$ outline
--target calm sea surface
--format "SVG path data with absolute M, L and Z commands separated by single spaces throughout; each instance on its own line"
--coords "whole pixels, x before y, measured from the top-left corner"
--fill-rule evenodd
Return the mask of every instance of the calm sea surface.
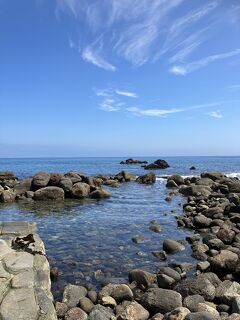
M 56 298 L 61 298 L 63 287 L 67 282 L 76 283 L 92 282 L 97 285 L 105 279 L 121 278 L 127 279 L 128 270 L 138 267 L 148 270 L 155 270 L 164 263 L 153 256 L 151 252 L 161 250 L 163 240 L 167 238 L 184 239 L 191 231 L 176 228 L 176 216 L 182 213 L 183 198 L 179 196 L 169 203 L 164 200 L 168 194 L 163 177 L 176 173 L 185 176 L 196 175 L 204 171 L 220 171 L 230 175 L 240 177 L 240 157 L 163 157 L 171 165 L 168 169 L 154 171 L 158 176 L 156 184 L 152 186 L 146 186 L 135 183 L 126 183 L 117 188 L 111 188 L 112 196 L 109 200 L 84 202 L 73 200 L 67 200 L 63 203 L 49 203 L 35 202 L 27 204 L 20 203 L 8 204 L 0 204 L 0 221 L 26 220 L 37 222 L 39 233 L 45 243 L 51 266 L 57 266 L 63 273 L 60 279 L 53 283 L 53 291 Z M 147 172 L 139 165 L 120 165 L 121 158 L 46 158 L 42 159 L 0 159 L 0 171 L 13 171 L 21 179 L 34 175 L 38 171 L 58 172 L 81 171 L 88 175 L 105 174 L 115 174 L 123 170 L 139 175 Z M 169 256 L 168 261 L 192 261 L 190 249 L 187 245 L 186 250 L 176 255 Z M 156 220 L 163 226 L 163 230 L 160 234 L 149 231 L 149 224 L 151 220 Z M 139 234 L 146 237 L 146 242 L 141 244 L 134 244 L 131 239 Z M 153 161 L 157 158 L 137 158 L 146 160 Z M 192 165 L 196 167 L 196 171 L 188 170 Z

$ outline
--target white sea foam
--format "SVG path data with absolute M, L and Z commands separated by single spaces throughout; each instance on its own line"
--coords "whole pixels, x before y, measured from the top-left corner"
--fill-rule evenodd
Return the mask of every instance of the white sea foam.
M 235 178 L 235 177 L 239 179 L 240 179 L 240 172 L 234 172 L 232 173 L 226 174 L 227 177 L 230 177 Z

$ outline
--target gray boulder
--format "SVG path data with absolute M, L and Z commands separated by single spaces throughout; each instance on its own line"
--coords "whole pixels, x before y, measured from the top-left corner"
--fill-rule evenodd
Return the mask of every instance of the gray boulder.
M 102 188 L 95 190 L 90 193 L 90 197 L 94 199 L 105 199 L 111 197 L 112 194 L 110 194 L 112 193 Z
M 152 313 L 156 313 L 159 312 L 164 314 L 173 310 L 179 307 L 182 307 L 182 298 L 180 294 L 179 293 L 172 290 L 163 289 L 159 288 L 152 288 L 145 292 L 143 296 L 142 295 L 141 303 L 146 309 Z
M 72 190 L 73 184 L 71 179 L 67 177 L 63 177 L 59 182 L 59 187 L 60 187 L 67 193 L 71 192 Z
M 88 320 L 116 320 L 116 318 L 112 309 L 99 305 L 96 305 L 92 310 L 89 315 Z
M 185 249 L 184 245 L 174 240 L 170 239 L 166 239 L 165 241 L 164 239 L 163 246 L 163 250 L 166 252 L 171 254 L 185 250 Z
M 74 285 L 69 284 L 64 288 L 63 298 L 62 302 L 66 304 L 70 308 L 76 307 L 78 304 L 80 299 L 86 296 L 87 295 L 87 291 L 85 287 Z
M 64 190 L 58 187 L 48 186 L 50 187 L 41 188 L 36 191 L 35 190 L 34 196 L 34 200 L 64 200 Z
M 82 199 L 80 198 L 88 197 L 90 193 L 90 186 L 86 183 L 82 182 L 78 182 L 73 185 L 71 192 L 71 196 L 75 198 Z
M 50 176 L 51 177 L 49 173 L 45 172 L 41 172 L 37 173 L 33 178 L 32 183 L 32 188 L 35 190 L 46 187 L 48 184 L 50 180 Z
M 155 174 L 150 172 L 151 173 L 149 173 L 145 175 L 139 176 L 136 180 L 138 183 L 143 184 L 154 184 L 156 181 L 156 176 Z

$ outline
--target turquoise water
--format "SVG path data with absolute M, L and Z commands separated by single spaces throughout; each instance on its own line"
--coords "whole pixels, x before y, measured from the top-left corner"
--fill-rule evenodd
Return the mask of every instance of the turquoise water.
M 91 200 L 83 202 L 74 200 L 67 200 L 63 203 L 46 203 L 34 202 L 30 204 L 17 203 L 4 205 L 0 203 L 0 220 L 4 221 L 19 220 L 27 220 L 37 222 L 39 233 L 45 243 L 51 266 L 57 266 L 63 273 L 59 280 L 53 283 L 53 290 L 56 298 L 60 298 L 64 286 L 67 282 L 76 283 L 92 282 L 96 285 L 109 278 L 120 278 L 127 279 L 128 270 L 136 267 L 154 270 L 164 263 L 160 261 L 152 255 L 152 251 L 158 251 L 162 249 L 162 243 L 165 238 L 185 239 L 186 235 L 192 233 L 176 227 L 176 216 L 182 213 L 181 205 L 185 202 L 183 198 L 179 196 L 169 203 L 164 200 L 169 193 L 165 186 L 165 180 L 160 177 L 176 173 L 183 175 L 190 175 L 205 171 L 220 171 L 237 176 L 240 171 L 240 157 L 165 157 L 171 167 L 165 170 L 156 171 L 158 179 L 154 186 L 146 186 L 135 183 L 126 183 L 117 188 L 109 189 L 113 193 L 111 198 L 100 202 Z M 39 171 L 59 172 L 80 171 L 90 175 L 99 174 L 115 174 L 122 170 L 138 174 L 143 174 L 147 172 L 139 165 L 120 165 L 121 158 L 60 158 L 58 159 L 0 159 L 0 171 L 10 170 L 16 173 L 18 177 L 23 178 L 30 176 Z M 186 250 L 176 255 L 169 256 L 168 261 L 192 261 L 190 248 L 187 246 Z M 151 220 L 156 220 L 163 226 L 163 230 L 160 234 L 149 231 L 149 224 Z M 146 236 L 147 240 L 144 244 L 134 244 L 131 239 L 138 235 Z M 188 170 L 193 164 L 199 170 L 193 171 Z M 147 158 L 143 158 L 152 162 L 155 158 Z

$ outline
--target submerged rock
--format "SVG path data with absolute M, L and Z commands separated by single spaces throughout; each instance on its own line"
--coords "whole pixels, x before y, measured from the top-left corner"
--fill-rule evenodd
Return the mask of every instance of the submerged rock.
M 136 179 L 137 182 L 143 184 L 154 184 L 156 181 L 156 175 L 153 173 L 148 173 L 148 174 L 140 176 Z

